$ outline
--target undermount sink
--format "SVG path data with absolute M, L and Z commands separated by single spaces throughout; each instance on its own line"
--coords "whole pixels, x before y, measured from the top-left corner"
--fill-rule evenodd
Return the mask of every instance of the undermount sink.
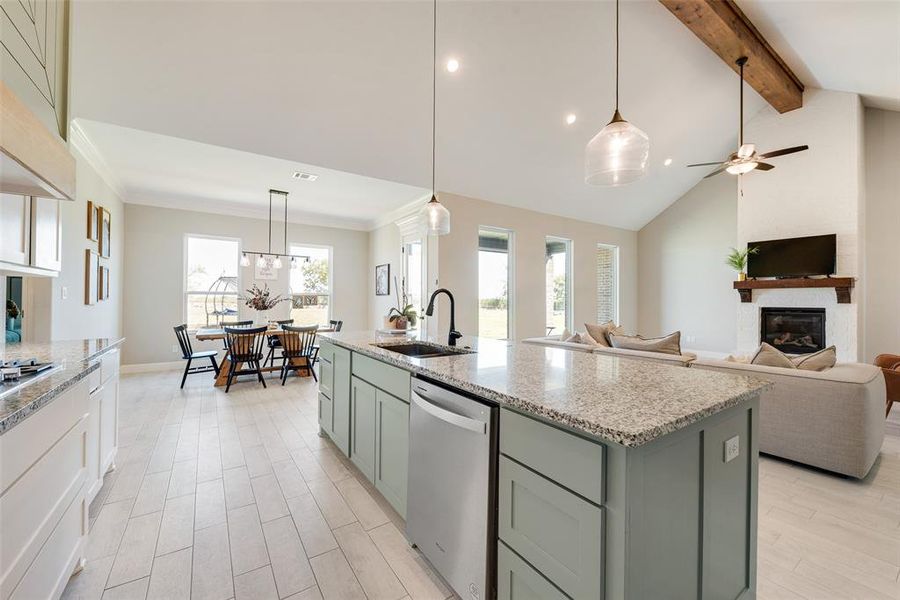
M 473 351 L 464 349 L 452 350 L 436 344 L 417 342 L 411 343 L 403 343 L 399 344 L 395 343 L 373 344 L 375 346 L 393 352 L 416 358 L 429 358 L 450 356 L 473 353 Z

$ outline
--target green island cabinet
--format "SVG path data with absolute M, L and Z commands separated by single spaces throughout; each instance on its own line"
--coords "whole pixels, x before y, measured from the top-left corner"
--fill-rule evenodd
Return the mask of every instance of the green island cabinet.
M 408 462 L 410 373 L 404 370 L 324 341 L 320 345 L 319 422 L 321 428 L 349 458 L 403 518 L 406 513 Z

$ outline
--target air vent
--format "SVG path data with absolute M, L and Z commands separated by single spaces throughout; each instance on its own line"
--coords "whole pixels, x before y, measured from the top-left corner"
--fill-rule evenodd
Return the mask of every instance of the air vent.
M 307 181 L 317 181 L 318 175 L 297 171 L 292 174 L 293 178 L 302 180 Z

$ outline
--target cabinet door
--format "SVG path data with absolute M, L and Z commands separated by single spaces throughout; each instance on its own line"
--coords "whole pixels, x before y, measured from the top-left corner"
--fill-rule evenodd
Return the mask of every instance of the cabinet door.
M 567 600 L 566 596 L 555 587 L 545 578 L 506 546 L 503 542 L 498 542 L 497 571 L 497 594 L 498 600 Z
M 409 405 L 401 400 L 378 389 L 377 394 L 376 435 L 377 459 L 374 485 L 402 517 L 406 517 L 409 433 Z
M 350 455 L 351 460 L 366 476 L 370 481 L 374 481 L 376 450 L 375 432 L 376 414 L 376 388 L 366 382 L 355 377 L 351 378 L 351 410 Z
M 319 359 L 319 378 L 318 382 L 319 392 L 325 395 L 329 398 L 333 398 L 334 368 L 333 364 L 334 358 L 334 346 L 328 343 L 320 342 Z
M 17 264 L 25 265 L 29 264 L 30 232 L 30 214 L 31 200 L 27 196 L 8 194 L 0 194 L 0 261 L 4 261 Z
M 59 200 L 35 197 L 32 199 L 31 260 L 32 266 L 50 270 L 59 271 L 61 267 L 61 206 Z
M 333 352 L 332 372 L 333 380 L 332 386 L 333 416 L 333 431 L 332 440 L 346 456 L 350 455 L 349 442 L 350 438 L 351 392 L 351 352 L 344 348 L 334 347 Z
M 100 405 L 100 476 L 103 477 L 114 461 L 117 448 L 118 420 L 118 391 L 119 383 L 117 375 L 106 382 L 103 387 L 103 392 Z
M 319 424 L 321 429 L 326 432 L 329 436 L 333 436 L 333 404 L 331 399 L 320 391 L 318 395 L 319 413 Z
M 86 464 L 87 470 L 86 495 L 88 504 L 90 503 L 102 485 L 101 458 L 100 438 L 101 434 L 101 405 L 103 394 L 103 388 L 101 387 L 91 392 L 89 399 L 89 412 L 86 435 Z

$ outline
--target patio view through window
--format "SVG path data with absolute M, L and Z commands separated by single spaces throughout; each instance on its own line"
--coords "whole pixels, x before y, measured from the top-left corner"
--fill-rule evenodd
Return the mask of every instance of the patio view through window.
M 239 241 L 235 239 L 188 235 L 185 242 L 185 256 L 184 317 L 189 329 L 217 325 L 226 322 L 238 320 L 238 296 L 240 292 L 238 275 L 239 255 Z
M 512 232 L 493 228 L 480 228 L 479 233 L 478 267 L 479 271 L 479 293 L 478 336 L 497 339 L 509 339 L 511 331 L 511 275 L 510 252 Z
M 547 333 L 551 335 L 557 335 L 562 333 L 565 328 L 572 329 L 571 267 L 571 240 L 552 237 L 547 237 L 545 255 L 546 267 L 546 323 Z
M 290 270 L 291 309 L 290 317 L 294 320 L 294 326 L 313 325 L 326 326 L 331 318 L 332 252 L 330 247 L 291 245 L 290 254 L 308 257 L 308 261 L 298 257 L 296 267 Z

